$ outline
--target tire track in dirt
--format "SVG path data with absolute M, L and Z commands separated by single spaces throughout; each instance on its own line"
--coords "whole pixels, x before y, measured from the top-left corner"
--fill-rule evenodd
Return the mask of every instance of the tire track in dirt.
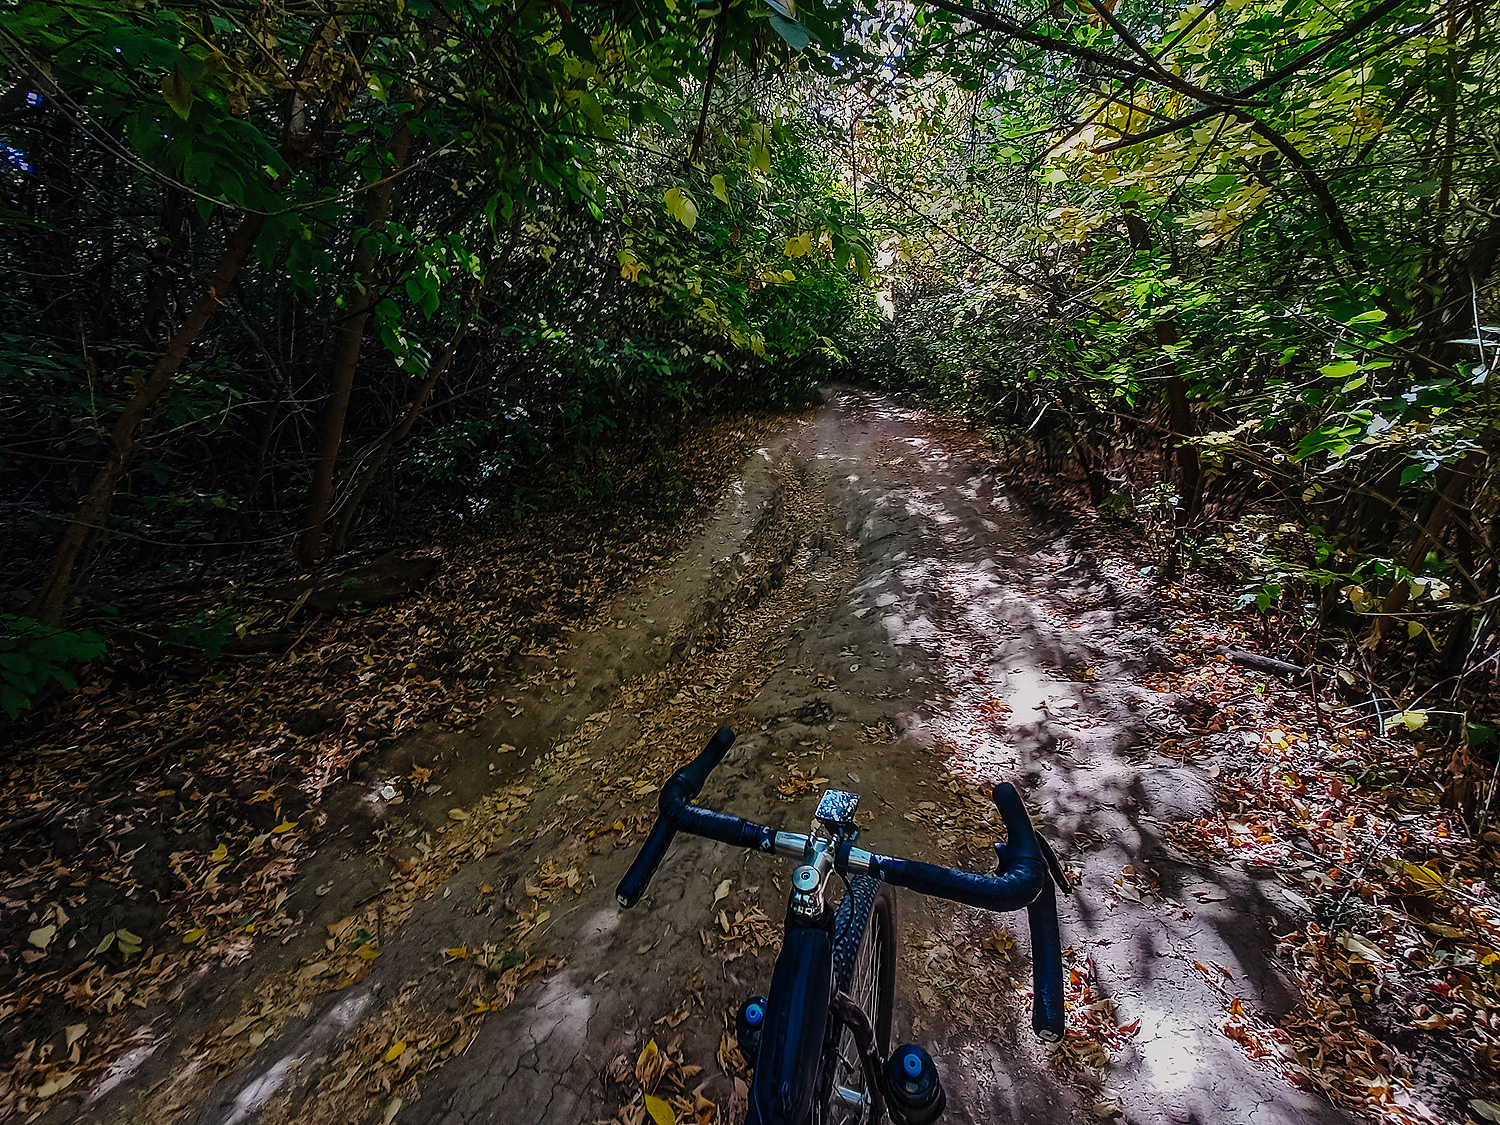
M 1117 1110 L 1130 1122 L 1342 1121 L 1333 1111 L 1257 1069 L 1216 1031 L 1226 999 L 1191 964 L 1215 958 L 1238 975 L 1246 1004 L 1285 1002 L 1261 932 L 1243 914 L 1266 906 L 1247 878 L 1168 862 L 1159 827 L 1208 803 L 1208 785 L 1192 768 L 1153 756 L 1140 741 L 1154 697 L 1137 682 L 1158 638 L 1139 582 L 1048 527 L 1006 490 L 974 437 L 873 395 L 837 390 L 822 411 L 757 450 L 725 504 L 680 556 L 616 600 L 545 681 L 517 685 L 479 731 L 412 741 L 398 768 L 433 768 L 434 794 L 401 810 L 384 809 L 378 845 L 303 875 L 306 886 L 336 884 L 326 899 L 306 898 L 308 933 L 259 973 L 255 990 L 219 1017 L 216 1036 L 176 1043 L 108 1102 L 112 1120 L 148 1122 L 582 1122 L 642 1115 L 632 1062 L 650 1036 L 696 1067 L 704 1096 L 729 1112 L 734 1086 L 714 1060 L 728 1012 L 768 982 L 789 865 L 680 837 L 642 905 L 622 913 L 612 891 L 653 818 L 656 788 L 724 721 L 743 733 L 700 800 L 764 822 L 801 829 L 825 784 L 859 790 L 868 847 L 985 870 L 998 829 L 984 785 L 1014 775 L 1082 878 L 1079 895 L 1064 903 L 1064 932 L 1096 1017 L 1054 1058 L 1027 1031 L 1028 962 L 1008 920 L 901 896 L 897 935 L 903 952 L 895 1034 L 931 1045 L 950 1088 L 950 1121 L 1080 1122 Z M 1126 864 L 1163 871 L 1145 895 L 1117 881 Z M 1195 888 L 1213 889 L 1216 904 L 1184 906 Z M 347 1026 L 330 1017 L 359 1004 Z M 1114 1029 L 1139 1019 L 1134 1038 Z

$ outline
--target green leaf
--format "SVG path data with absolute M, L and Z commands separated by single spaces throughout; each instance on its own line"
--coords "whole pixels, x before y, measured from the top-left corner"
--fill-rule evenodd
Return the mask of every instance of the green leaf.
M 185 121 L 188 119 L 194 99 L 194 92 L 192 86 L 180 67 L 175 67 L 162 80 L 163 95 L 168 105 L 178 117 Z
M 582 60 L 592 62 L 596 60 L 590 36 L 575 23 L 564 23 L 561 29 L 560 36 L 565 46 L 573 55 Z
M 811 41 L 811 36 L 805 27 L 797 21 L 788 19 L 773 10 L 768 17 L 773 28 L 788 45 L 796 52 L 804 51 Z
M 714 195 L 725 204 L 731 203 L 725 179 L 722 174 L 716 174 L 711 179 L 711 183 Z
M 872 276 L 869 254 L 864 247 L 856 244 L 853 249 L 854 258 L 861 280 L 867 284 L 871 284 Z
M 1360 370 L 1360 362 L 1353 360 L 1342 360 L 1319 367 L 1320 373 L 1327 377 L 1337 379 L 1347 378 Z

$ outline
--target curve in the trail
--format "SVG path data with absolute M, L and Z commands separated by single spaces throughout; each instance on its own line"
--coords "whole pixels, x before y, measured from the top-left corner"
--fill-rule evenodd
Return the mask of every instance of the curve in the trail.
M 575 1123 L 609 1119 L 634 1093 L 628 1066 L 650 1036 L 705 1071 L 693 1081 L 734 1121 L 735 1087 L 714 1060 L 728 1012 L 768 982 L 788 866 L 693 839 L 679 839 L 642 905 L 622 913 L 612 895 L 651 814 L 656 786 L 723 721 L 744 733 L 700 800 L 751 818 L 801 828 L 824 784 L 860 791 L 865 844 L 886 852 L 979 867 L 996 827 L 981 784 L 1014 777 L 1080 880 L 1062 906 L 1074 977 L 1118 1024 L 1139 1023 L 1133 1038 L 1050 1057 L 1027 1030 L 1025 940 L 1008 950 L 1019 922 L 901 896 L 897 1034 L 932 1047 L 949 1087 L 949 1121 L 1126 1122 L 1216 1125 L 1343 1122 L 1341 1114 L 1257 1066 L 1221 1033 L 1228 995 L 1194 964 L 1223 966 L 1241 1003 L 1276 1015 L 1293 999 L 1268 956 L 1268 924 L 1280 914 L 1252 877 L 1173 854 L 1162 826 L 1212 808 L 1212 789 L 1199 769 L 1153 754 L 1145 735 L 1161 699 L 1143 683 L 1161 639 L 1151 593 L 1139 573 L 1030 509 L 1010 490 L 977 436 L 881 397 L 839 387 L 818 411 L 766 442 L 694 542 L 614 603 L 607 625 L 582 634 L 563 662 L 571 690 L 518 684 L 481 734 L 447 737 L 449 795 L 410 811 L 412 825 L 440 843 L 448 806 L 526 782 L 525 808 L 406 912 L 358 992 L 368 1003 L 345 1025 L 349 993 L 324 994 L 214 1081 L 149 1073 L 111 1101 L 115 1120 L 224 1122 Z M 471 960 L 455 962 L 443 949 L 502 949 L 513 939 L 553 966 L 409 1081 L 379 1054 L 409 1026 L 434 1026 L 492 988 Z M 315 874 L 350 886 L 374 861 L 353 857 Z M 1150 894 L 1133 893 L 1118 880 L 1127 864 L 1158 876 Z M 529 895 L 545 872 L 572 872 L 563 889 Z M 309 928 L 335 922 L 339 907 L 310 903 Z M 298 966 L 257 984 L 273 995 Z M 319 957 L 317 941 L 294 956 Z

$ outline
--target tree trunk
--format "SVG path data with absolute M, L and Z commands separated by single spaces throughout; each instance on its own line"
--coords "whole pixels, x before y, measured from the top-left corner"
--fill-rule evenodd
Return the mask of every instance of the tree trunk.
M 377 450 L 360 475 L 350 495 L 341 508 L 331 546 L 336 554 L 345 548 L 352 522 L 369 487 L 392 452 L 408 435 L 427 404 L 437 384 L 469 330 L 477 307 L 477 294 L 445 348 L 429 366 L 422 384 L 397 423 L 388 431 Z
M 1440 489 L 1431 511 L 1401 562 L 1404 568 L 1414 574 L 1419 573 L 1428 552 L 1443 534 L 1456 508 L 1462 505 L 1464 496 L 1485 458 L 1477 451 L 1468 454 L 1449 471 L 1447 479 Z M 1409 597 L 1409 584 L 1401 580 L 1388 592 L 1364 642 L 1365 647 L 1373 649 L 1380 644 L 1387 631 L 1392 616 L 1404 607 Z
M 229 241 L 204 293 L 171 338 L 146 380 L 137 388 L 112 430 L 106 457 L 61 536 L 49 569 L 28 608 L 29 614 L 46 625 L 60 622 L 87 548 L 101 526 L 119 484 L 141 444 L 146 426 L 204 327 L 219 308 L 268 220 L 267 214 L 247 211 Z M 342 30 L 346 0 L 341 0 L 302 53 L 287 95 L 280 150 L 289 163 L 272 190 L 279 191 L 295 172 L 312 157 L 332 117 L 326 100 L 311 132 L 301 133 L 294 124 L 303 118 L 299 85 L 322 50 L 330 49 Z M 56 90 L 47 78 L 43 90 Z
M 79 561 L 107 511 L 117 487 L 139 447 L 147 424 L 203 328 L 222 304 L 224 297 L 249 255 L 266 222 L 266 214 L 247 212 L 230 240 L 206 289 L 175 333 L 145 381 L 136 390 L 111 432 L 105 460 L 79 504 L 78 510 L 63 532 L 47 574 L 31 602 L 29 614 L 44 624 L 56 624 L 63 615 Z
M 331 378 L 331 393 L 325 408 L 320 450 L 298 547 L 298 558 L 305 564 L 317 563 L 324 551 L 324 533 L 332 502 L 335 472 L 353 384 L 368 320 L 373 306 L 376 258 L 367 237 L 383 226 L 388 213 L 396 178 L 404 167 L 412 139 L 410 126 L 413 114 L 407 114 L 390 143 L 390 159 L 379 182 L 368 191 L 353 261 L 354 282 L 347 295 L 345 316 L 337 329 Z

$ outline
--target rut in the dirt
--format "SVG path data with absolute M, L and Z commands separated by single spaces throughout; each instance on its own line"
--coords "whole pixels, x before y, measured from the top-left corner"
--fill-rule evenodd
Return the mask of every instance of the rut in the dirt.
M 858 790 L 866 843 L 891 853 L 987 870 L 998 830 L 984 787 L 1014 777 L 1080 877 L 1079 893 L 1064 904 L 1078 1035 L 1049 1057 L 1026 1032 L 1028 968 L 1022 927 L 981 912 L 901 899 L 896 1036 L 930 1045 L 949 1083 L 951 1121 L 1099 1121 L 1224 1123 L 1341 1120 L 1332 1110 L 1259 1069 L 1217 1031 L 1228 999 L 1192 965 L 1214 961 L 1234 973 L 1248 1005 L 1287 1004 L 1258 919 L 1275 912 L 1248 878 L 1172 860 L 1159 826 L 1212 804 L 1207 783 L 1194 768 L 1153 754 L 1141 738 L 1156 695 L 1139 681 L 1159 640 L 1132 569 L 1114 568 L 1046 526 L 1004 487 L 973 437 L 873 396 L 836 391 L 818 414 L 769 440 L 693 543 L 622 597 L 561 663 L 568 680 L 517 685 L 478 734 L 411 740 L 387 767 L 431 770 L 432 796 L 388 813 L 371 841 L 304 874 L 305 931 L 219 998 L 210 1028 L 162 1020 L 140 1071 L 88 1111 L 122 1121 L 491 1123 L 644 1120 L 636 1058 L 655 1040 L 661 1093 L 737 1121 L 737 1062 L 721 1050 L 733 1007 L 768 983 L 786 891 L 786 864 L 680 837 L 640 907 L 622 913 L 612 891 L 653 817 L 656 788 L 722 722 L 742 735 L 700 801 L 764 822 L 803 828 L 824 786 Z M 1117 893 L 1122 868 L 1149 865 L 1176 902 Z

